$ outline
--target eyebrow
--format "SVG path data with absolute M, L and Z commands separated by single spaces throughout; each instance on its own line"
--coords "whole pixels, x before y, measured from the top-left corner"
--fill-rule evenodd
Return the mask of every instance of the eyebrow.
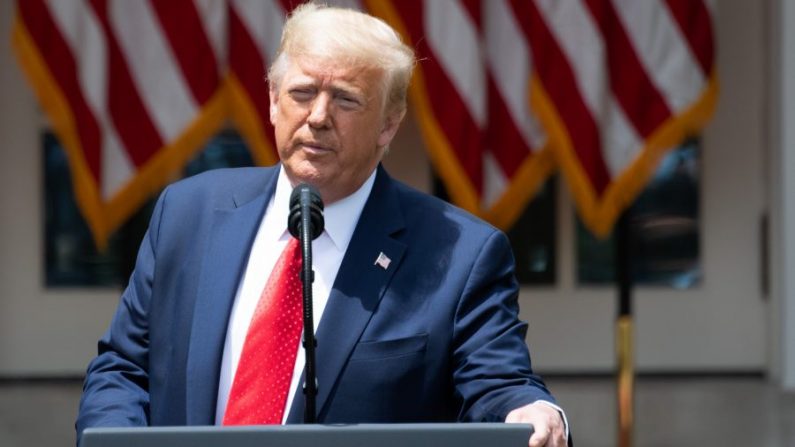
M 356 87 L 351 84 L 345 83 L 344 85 L 332 84 L 328 86 L 332 93 L 336 95 L 341 93 L 355 96 L 364 100 L 367 100 L 368 98 L 364 91 L 360 88 Z M 298 79 L 292 83 L 287 83 L 285 86 L 288 91 L 296 88 L 308 88 L 306 87 L 318 88 L 319 82 L 313 78 Z

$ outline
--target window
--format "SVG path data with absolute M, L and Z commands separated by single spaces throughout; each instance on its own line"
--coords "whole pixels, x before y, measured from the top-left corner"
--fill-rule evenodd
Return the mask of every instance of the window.
M 98 251 L 94 244 L 91 234 L 75 202 L 66 155 L 53 133 L 45 133 L 43 140 L 44 151 L 45 207 L 45 283 L 47 287 L 121 287 L 125 285 L 133 269 L 139 245 L 145 233 L 156 199 L 156 195 L 137 212 L 126 223 L 110 236 L 107 249 L 103 252 Z M 239 135 L 231 131 L 225 131 L 213 138 L 183 170 L 184 178 L 210 169 L 254 165 L 249 152 Z
M 644 192 L 628 212 L 631 230 L 633 279 L 639 284 L 650 284 L 692 288 L 701 279 L 699 235 L 699 181 L 700 144 L 698 139 L 693 139 L 667 154 Z M 47 287 L 123 287 L 133 269 L 138 248 L 148 225 L 155 201 L 154 197 L 110 237 L 107 250 L 101 253 L 95 248 L 90 232 L 75 203 L 66 156 L 56 138 L 49 132 L 43 137 L 45 181 L 45 280 Z M 513 227 L 507 231 L 515 257 L 517 278 L 522 285 L 554 285 L 556 281 L 556 216 L 557 178 L 547 180 L 535 197 L 530 201 Z M 576 228 L 576 268 L 578 283 L 586 285 L 612 284 L 614 276 L 614 244 L 612 235 L 604 241 L 594 238 L 578 221 Z M 212 139 L 183 170 L 183 176 L 190 176 L 210 169 L 253 165 L 250 154 L 241 137 L 233 131 L 224 131 Z M 433 184 L 434 193 L 445 200 L 448 191 L 436 175 Z
M 703 275 L 700 266 L 699 201 L 700 141 L 693 139 L 665 155 L 653 178 L 631 208 L 627 211 L 631 257 L 631 275 L 635 284 L 664 285 L 685 289 L 697 285 Z M 598 240 L 587 231 L 579 220 L 576 231 L 577 245 L 577 271 L 579 284 L 612 284 L 614 280 L 614 234 L 604 240 Z
M 516 263 L 516 277 L 521 285 L 553 285 L 556 280 L 555 243 L 556 234 L 555 227 L 555 200 L 557 192 L 556 178 L 552 177 L 545 182 L 536 195 L 528 204 L 511 229 L 506 232 L 510 240 Z M 435 175 L 433 181 L 434 195 L 447 201 L 449 196 L 445 187 L 440 178 Z

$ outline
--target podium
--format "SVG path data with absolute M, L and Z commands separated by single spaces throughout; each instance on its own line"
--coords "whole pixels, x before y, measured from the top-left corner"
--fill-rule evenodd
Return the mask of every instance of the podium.
M 245 426 L 226 427 L 208 426 L 113 428 L 91 428 L 84 431 L 80 447 L 282 447 L 483 447 L 526 447 L 533 428 L 527 424 L 484 423 L 424 423 L 420 424 L 373 424 L 325 425 Z

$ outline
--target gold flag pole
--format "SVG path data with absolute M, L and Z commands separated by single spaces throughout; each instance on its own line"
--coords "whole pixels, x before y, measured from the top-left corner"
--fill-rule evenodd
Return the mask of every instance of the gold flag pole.
M 633 352 L 633 327 L 631 315 L 619 316 L 617 323 L 617 343 L 618 367 L 617 390 L 618 403 L 619 447 L 631 447 L 634 421 L 634 375 Z
M 629 210 L 625 210 L 617 222 L 616 231 L 616 276 L 619 292 L 618 313 L 616 327 L 616 347 L 618 368 L 617 375 L 618 439 L 618 447 L 631 447 L 633 443 L 634 405 L 634 355 L 633 336 L 634 330 L 632 321 L 631 302 L 632 277 L 630 264 L 632 252 L 630 242 Z

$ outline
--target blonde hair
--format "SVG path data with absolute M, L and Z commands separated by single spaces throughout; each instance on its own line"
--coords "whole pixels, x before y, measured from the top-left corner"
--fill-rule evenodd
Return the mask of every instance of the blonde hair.
M 288 67 L 289 57 L 301 57 L 308 56 L 328 60 L 341 61 L 352 66 L 372 67 L 383 70 L 384 74 L 382 87 L 386 96 L 385 106 L 387 111 L 404 113 L 406 106 L 406 99 L 408 86 L 415 63 L 414 51 L 402 42 L 397 32 L 383 21 L 370 15 L 349 9 L 306 3 L 293 10 L 284 26 L 280 44 L 276 57 L 268 72 L 268 77 L 271 89 L 276 91 Z

